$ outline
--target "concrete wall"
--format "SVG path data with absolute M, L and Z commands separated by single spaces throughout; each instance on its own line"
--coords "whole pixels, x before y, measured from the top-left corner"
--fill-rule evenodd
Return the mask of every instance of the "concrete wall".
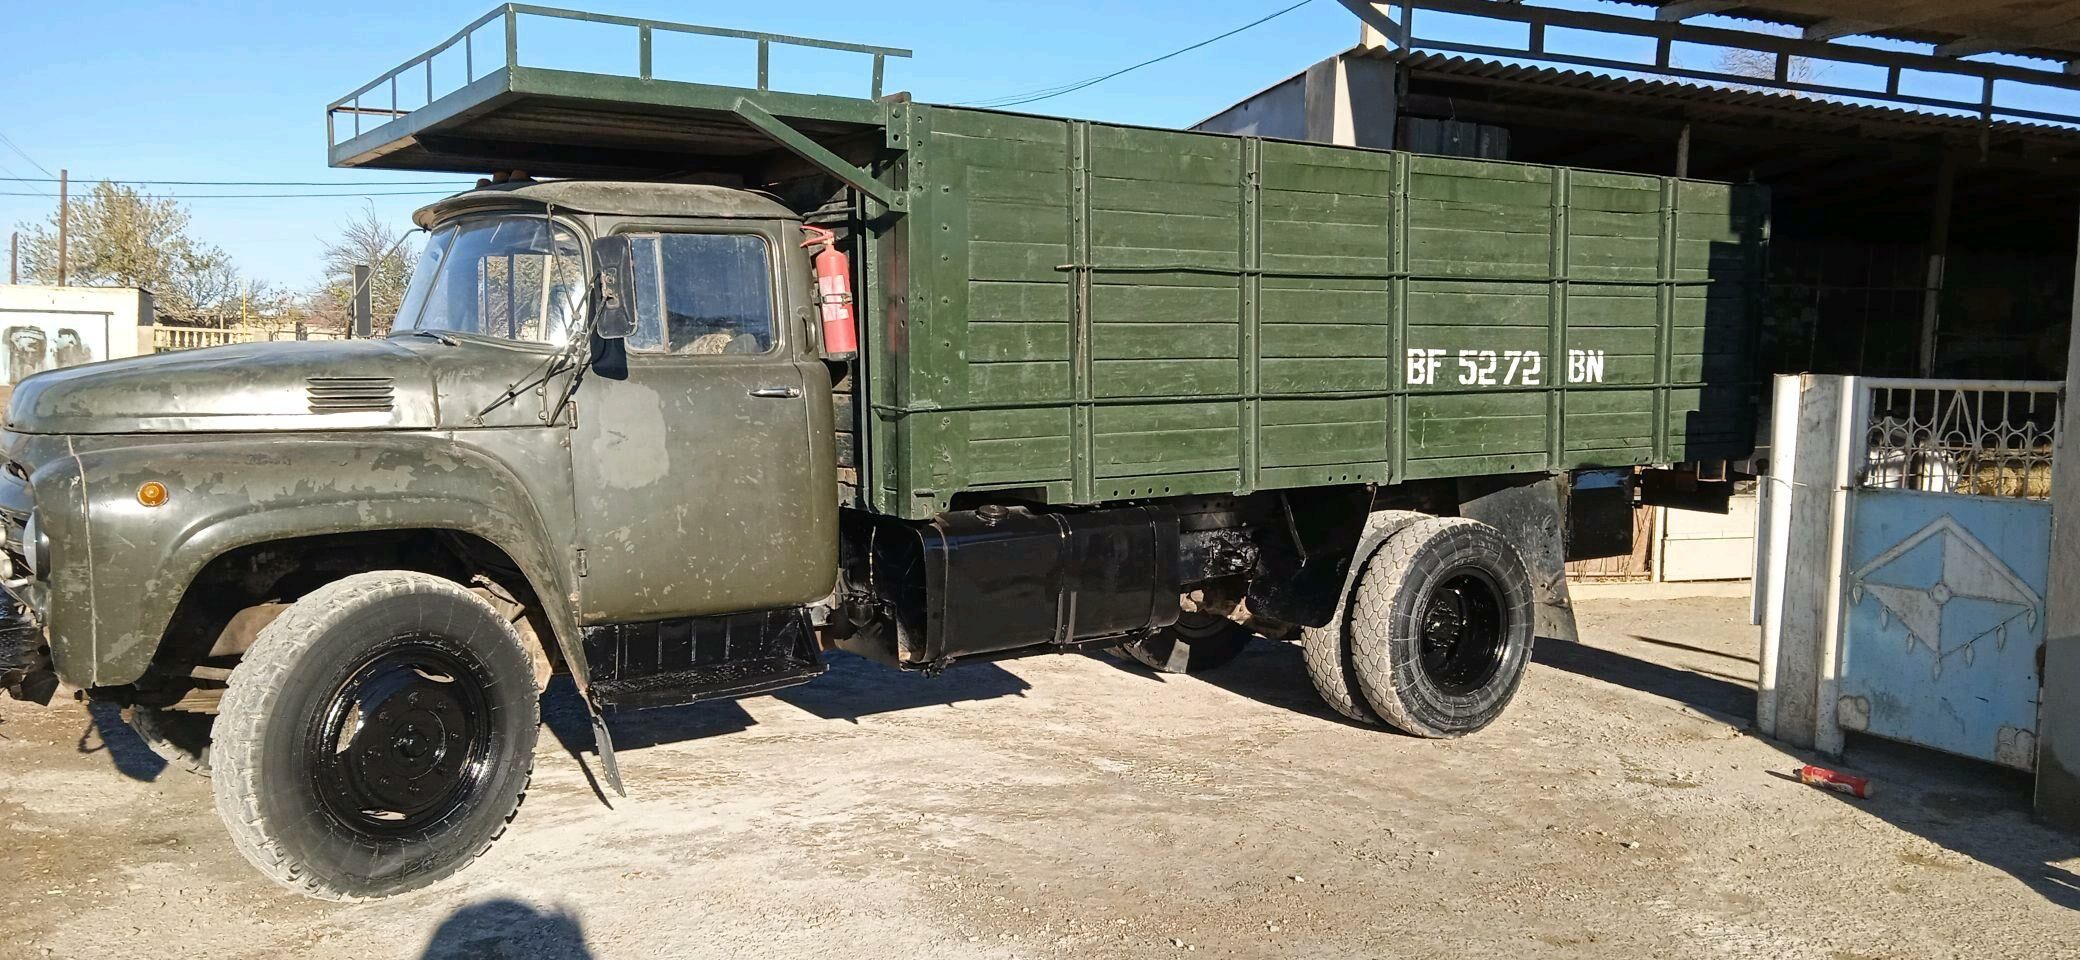
M 11 394 L 12 385 L 27 376 L 40 371 L 151 352 L 152 294 L 137 288 L 65 287 L 30 285 L 0 285 L 0 394 Z
M 1659 536 L 1655 548 L 1655 580 L 1670 582 L 1718 580 L 1747 580 L 1753 575 L 1758 513 L 1756 496 L 1747 495 L 1730 497 L 1726 514 L 1668 508 L 1661 510 Z
M 1307 140 L 1306 92 L 1308 88 L 1307 74 L 1303 73 L 1280 83 L 1204 121 L 1193 128 L 1198 131 L 1293 140 Z
M 1193 130 L 1386 149 L 1395 147 L 1396 102 L 1395 66 L 1388 61 L 1332 57 L 1194 126 Z

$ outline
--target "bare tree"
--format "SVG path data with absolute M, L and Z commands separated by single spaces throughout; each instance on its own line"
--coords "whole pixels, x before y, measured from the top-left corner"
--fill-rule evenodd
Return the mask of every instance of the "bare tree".
M 323 254 L 324 278 L 312 305 L 312 312 L 324 321 L 349 318 L 354 296 L 353 269 L 358 263 L 371 265 L 370 282 L 374 332 L 378 335 L 387 333 L 407 291 L 416 259 L 414 247 L 399 230 L 377 216 L 371 204 L 342 224 L 338 236 L 326 246 Z
M 69 282 L 91 286 L 136 286 L 152 290 L 167 313 L 183 314 L 219 312 L 235 304 L 239 280 L 226 252 L 189 236 L 190 215 L 183 204 L 103 180 L 69 206 Z M 57 211 L 45 223 L 21 223 L 23 272 L 35 283 L 56 283 L 58 262 Z
M 1776 80 L 1777 55 L 1766 51 L 1742 48 L 1726 48 L 1721 51 L 1718 66 L 1722 72 L 1744 77 Z M 1813 83 L 1822 79 L 1826 71 L 1825 64 L 1808 57 L 1793 56 L 1788 59 L 1785 79 L 1794 83 Z M 1791 30 L 1777 25 L 1756 23 L 1749 25 L 1759 32 L 1790 36 Z

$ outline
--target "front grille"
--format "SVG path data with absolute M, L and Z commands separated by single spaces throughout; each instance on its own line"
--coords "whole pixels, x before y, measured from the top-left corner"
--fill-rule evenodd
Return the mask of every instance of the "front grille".
M 366 412 L 387 412 L 392 409 L 394 390 L 392 379 L 379 377 L 314 377 L 307 379 L 308 407 L 311 413 Z

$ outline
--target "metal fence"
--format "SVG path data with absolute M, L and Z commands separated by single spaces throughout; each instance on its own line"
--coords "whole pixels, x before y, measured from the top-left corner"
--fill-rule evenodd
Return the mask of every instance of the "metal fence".
M 1859 488 L 1902 490 L 2038 500 L 2049 499 L 2063 385 L 2050 381 L 1965 381 L 1861 379 L 1865 431 Z
M 167 352 L 240 343 L 301 339 L 318 340 L 344 339 L 344 334 L 336 331 L 307 329 L 300 334 L 292 329 L 273 329 L 246 327 L 208 327 L 162 324 L 151 326 L 153 352 Z

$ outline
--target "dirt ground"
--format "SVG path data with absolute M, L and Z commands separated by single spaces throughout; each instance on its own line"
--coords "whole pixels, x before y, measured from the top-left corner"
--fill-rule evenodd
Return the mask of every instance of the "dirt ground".
M 610 958 L 725 957 L 905 958 L 1094 956 L 1891 958 L 2080 956 L 2080 841 L 2029 821 L 2027 780 L 1978 766 L 1859 741 L 1844 766 L 1876 777 L 1873 800 L 1846 799 L 1786 780 L 1800 758 L 1747 733 L 1755 641 L 1741 598 L 1584 601 L 1584 644 L 1544 643 L 1517 702 L 1499 725 L 1466 741 L 1426 742 L 1341 724 L 1314 699 L 1295 647 L 1267 642 L 1207 679 L 1158 678 L 1101 656 L 1050 656 L 968 667 L 928 681 L 842 657 L 827 678 L 776 697 L 619 717 L 615 727 L 631 795 L 605 806 L 570 748 L 588 740 L 568 689 L 554 691 L 533 787 L 512 833 L 471 870 L 435 888 L 385 902 L 340 906 L 281 893 L 240 861 L 215 820 L 206 780 L 160 763 L 109 713 L 0 703 L 0 957 Z

